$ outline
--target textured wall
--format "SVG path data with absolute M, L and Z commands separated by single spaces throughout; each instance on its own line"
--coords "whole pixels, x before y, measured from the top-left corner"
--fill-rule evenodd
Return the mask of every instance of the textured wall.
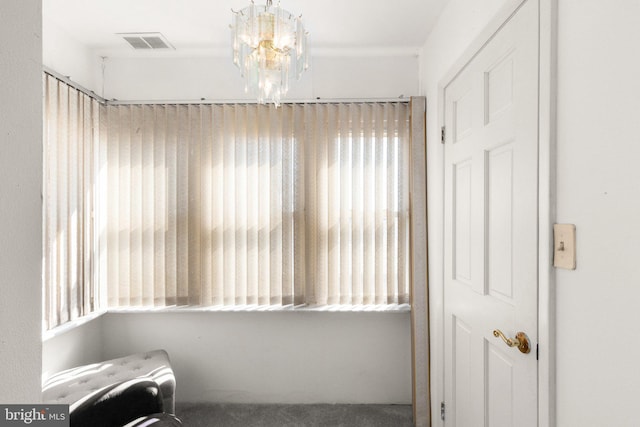
M 637 402 L 640 395 L 640 346 L 635 338 L 640 336 L 640 262 L 640 167 L 640 54 L 640 2 L 636 0 L 618 0 L 606 3 L 596 0 L 560 0 L 558 6 L 558 79 L 557 222 L 575 223 L 577 230 L 577 267 L 576 271 L 556 270 L 557 319 L 557 426 L 638 426 Z
M 42 87 L 41 0 L 25 0 L 19 2 L 3 1 L 0 10 L 0 101 L 0 222 L 0 385 L 0 403 L 35 403 L 40 401 L 42 304 L 41 276 L 42 240 Z
M 254 98 L 244 92 L 245 83 L 229 57 L 178 57 L 140 58 L 114 57 L 106 60 L 104 85 L 106 98 L 122 100 L 196 100 L 203 98 L 210 100 L 241 100 Z M 350 98 L 396 98 L 402 95 L 407 96 L 416 95 L 418 91 L 418 56 L 400 56 L 364 57 L 312 57 L 310 67 L 302 76 L 300 81 L 292 81 L 286 100 L 296 100 Z
M 169 353 L 176 376 L 178 401 L 200 401 L 246 403 L 388 403 L 411 404 L 411 352 L 409 312 L 369 313 L 291 312 L 171 312 L 166 313 L 113 313 L 103 316 L 104 348 L 106 358 L 117 357 L 136 352 L 162 348 Z
M 98 362 L 104 360 L 103 356 L 102 333 L 102 318 L 99 317 L 65 332 L 50 338 L 43 342 L 42 372 L 43 380 L 45 380 L 54 373 L 77 366 Z
M 43 64 L 47 67 L 83 86 L 94 91 L 97 95 L 101 95 L 101 83 L 102 79 L 101 65 L 102 61 L 100 57 L 94 54 L 83 44 L 66 33 L 65 30 L 57 26 L 44 16 L 43 19 L 43 36 L 42 40 L 43 48 Z

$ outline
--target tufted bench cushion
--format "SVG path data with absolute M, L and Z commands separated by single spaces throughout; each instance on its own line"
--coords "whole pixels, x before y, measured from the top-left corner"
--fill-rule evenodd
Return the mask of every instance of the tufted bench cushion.
M 77 367 L 60 372 L 47 379 L 43 385 L 43 401 L 46 403 L 71 405 L 90 394 L 108 386 L 125 381 L 138 378 L 149 378 L 157 383 L 163 396 L 164 411 L 173 414 L 175 410 L 175 379 L 168 355 L 164 350 L 156 350 L 151 352 L 140 353 L 99 363 Z

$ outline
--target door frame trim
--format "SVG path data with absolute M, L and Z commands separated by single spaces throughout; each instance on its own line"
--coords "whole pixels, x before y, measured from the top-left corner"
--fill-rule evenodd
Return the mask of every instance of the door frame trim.
M 422 96 L 411 97 L 410 106 L 410 171 L 409 175 L 410 231 L 409 241 L 410 245 L 411 328 L 412 399 L 413 419 L 415 427 L 426 427 L 431 425 L 430 400 L 430 349 L 428 313 L 429 299 L 427 232 L 426 152 L 426 98 Z
M 539 236 L 538 295 L 538 326 L 539 348 L 538 381 L 538 426 L 543 427 L 556 427 L 556 357 L 555 334 L 556 316 L 555 293 L 555 271 L 553 267 L 553 224 L 556 220 L 556 177 L 557 81 L 557 38 L 558 0 L 539 0 L 539 138 L 538 208 L 539 212 L 538 227 Z
M 444 127 L 444 90 L 480 50 L 493 36 L 526 1 L 536 1 L 538 5 L 539 33 L 538 72 L 539 79 L 538 98 L 539 103 L 538 112 L 538 347 L 538 427 L 556 427 L 555 322 L 555 271 L 552 266 L 553 248 L 552 226 L 556 217 L 556 140 L 557 118 L 556 112 L 557 92 L 557 0 L 506 0 L 504 4 L 493 18 L 468 47 L 444 76 L 439 80 L 437 105 L 438 128 Z M 441 302 L 429 304 L 434 313 L 433 318 L 440 324 L 434 325 L 438 332 L 431 335 L 440 339 L 432 348 L 441 348 L 442 356 L 432 358 L 441 377 L 441 390 L 434 390 L 434 395 L 442 397 L 431 402 L 444 401 L 444 366 L 437 366 L 444 363 L 444 283 L 438 283 Z M 444 425 L 441 420 L 437 418 L 437 425 Z M 444 154 L 442 160 L 442 170 L 444 175 Z M 442 243 L 444 251 L 444 229 Z M 442 271 L 445 271 L 443 258 Z M 442 214 L 444 219 L 444 205 Z

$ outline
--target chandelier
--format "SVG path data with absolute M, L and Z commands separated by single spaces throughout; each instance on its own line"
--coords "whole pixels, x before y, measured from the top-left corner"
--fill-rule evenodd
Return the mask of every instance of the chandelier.
M 233 10 L 232 36 L 234 64 L 239 68 L 246 82 L 245 91 L 253 94 L 262 105 L 270 99 L 277 107 L 280 103 L 281 97 L 287 94 L 289 77 L 293 74 L 297 80 L 308 67 L 306 43 L 306 35 L 300 16 L 296 16 L 278 6 L 272 6 L 272 0 L 267 0 L 266 5 L 255 5 L 252 0 L 251 5 L 237 12 Z

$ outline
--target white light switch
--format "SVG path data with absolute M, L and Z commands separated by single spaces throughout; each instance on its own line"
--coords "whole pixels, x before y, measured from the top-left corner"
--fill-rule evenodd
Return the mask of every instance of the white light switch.
M 554 267 L 559 268 L 574 270 L 576 269 L 576 227 L 572 224 L 554 224 L 554 259 L 553 263 Z

